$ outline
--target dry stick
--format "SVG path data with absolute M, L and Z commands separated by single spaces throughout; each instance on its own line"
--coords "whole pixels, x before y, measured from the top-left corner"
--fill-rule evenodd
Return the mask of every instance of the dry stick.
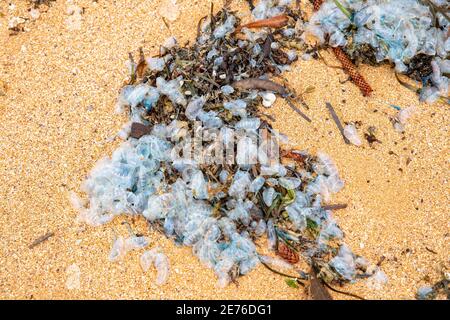
M 327 210 L 338 210 L 345 209 L 349 206 L 346 204 L 336 204 L 334 205 L 330 205 L 322 206 L 322 209 Z
M 312 121 L 309 117 L 296 107 L 288 97 L 285 97 L 285 99 L 290 107 L 308 122 L 312 122 Z
M 205 19 L 207 19 L 208 16 L 205 16 L 199 19 L 201 20 L 198 21 L 197 28 L 197 40 L 200 36 L 201 30 L 201 25 Z
M 358 295 L 352 293 L 341 291 L 337 289 L 334 288 L 330 285 L 324 281 L 323 283 L 326 287 L 332 291 L 345 295 L 356 298 L 357 299 L 362 300 L 366 300 L 366 299 Z
M 344 133 L 344 129 L 340 121 L 340 120 L 331 104 L 328 102 L 326 102 L 326 105 L 332 117 L 338 128 L 340 132 L 343 137 L 346 144 L 350 144 L 350 141 L 346 138 Z
M 172 32 L 169 25 L 167 21 L 163 16 L 162 19 L 162 20 L 164 24 L 170 33 Z
M 41 243 L 47 240 L 51 237 L 54 236 L 54 232 L 48 232 L 48 233 L 38 238 L 30 245 L 29 244 L 29 249 L 31 249 L 35 247 Z

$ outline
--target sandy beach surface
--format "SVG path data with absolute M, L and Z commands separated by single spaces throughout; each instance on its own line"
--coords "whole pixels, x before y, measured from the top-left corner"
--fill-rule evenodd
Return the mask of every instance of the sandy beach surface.
M 95 229 L 75 222 L 76 214 L 67 197 L 70 191 L 79 192 L 80 183 L 99 159 L 110 154 L 121 141 L 108 142 L 126 121 L 126 116 L 114 114 L 115 99 L 127 75 L 125 64 L 129 52 L 136 53 L 141 45 L 147 54 L 156 54 L 159 44 L 173 34 L 182 43 L 194 39 L 198 20 L 209 12 L 210 0 L 178 0 L 180 16 L 166 27 L 158 11 L 163 1 L 101 0 L 57 1 L 47 8 L 42 6 L 39 18 L 26 24 L 27 30 L 11 36 L 7 28 L 8 20 L 14 16 L 30 17 L 26 1 L 0 0 L 0 7 L 0 125 L 0 299 L 14 299 L 307 299 L 305 292 L 287 286 L 284 279 L 261 266 L 224 289 L 217 288 L 214 272 L 202 266 L 189 249 L 175 246 L 173 242 L 156 233 L 149 233 L 145 220 L 120 217 L 110 224 Z M 419 103 L 416 94 L 399 85 L 389 66 L 360 68 L 375 90 L 372 98 L 364 98 L 351 82 L 340 83 L 347 78 L 342 70 L 326 66 L 321 60 L 296 62 L 286 77 L 298 93 L 310 86 L 317 88 L 305 96 L 313 122 L 309 125 L 279 99 L 270 112 L 275 118 L 274 127 L 288 135 L 296 148 L 327 152 L 335 161 L 347 186 L 332 199 L 337 203 L 348 203 L 348 208 L 334 213 L 346 236 L 346 243 L 357 253 L 375 263 L 385 256 L 382 268 L 389 278 L 388 283 L 378 288 L 364 281 L 341 288 L 371 299 L 412 299 L 418 287 L 439 280 L 441 268 L 449 264 L 450 241 L 448 176 L 449 162 L 448 106 L 442 104 L 426 105 Z M 155 284 L 155 271 L 143 272 L 139 265 L 139 251 L 131 252 L 119 263 L 109 263 L 108 257 L 114 233 L 127 236 L 127 229 L 122 221 L 128 221 L 134 230 L 149 236 L 153 247 L 159 245 L 170 260 L 171 272 L 167 285 L 159 287 Z M 346 145 L 326 109 L 325 102 L 331 102 L 343 122 L 360 121 L 360 134 L 375 126 L 379 142 L 371 146 L 364 140 L 362 148 Z M 397 113 L 388 103 L 405 107 L 416 106 L 417 111 L 408 123 L 404 135 L 395 131 L 389 119 Z M 47 232 L 55 232 L 53 237 L 31 249 L 28 245 Z M 83 9 L 78 18 L 66 13 L 71 2 Z M 233 1 L 244 17 L 250 14 L 244 1 Z M 328 65 L 339 65 L 332 54 L 322 52 Z M 346 299 L 343 295 L 332 293 L 335 299 Z M 214 1 L 217 10 L 223 1 Z

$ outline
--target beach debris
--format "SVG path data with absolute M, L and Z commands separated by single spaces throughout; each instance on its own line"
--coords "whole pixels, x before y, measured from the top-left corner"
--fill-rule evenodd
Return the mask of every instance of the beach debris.
M 54 236 L 54 232 L 49 232 L 39 237 L 35 240 L 29 245 L 29 249 L 31 249 L 46 241 L 53 236 Z
M 265 19 L 263 19 L 246 24 L 237 27 L 235 32 L 239 32 L 244 28 L 250 29 L 257 28 L 262 28 L 266 27 L 273 28 L 281 28 L 285 27 L 288 23 L 289 19 L 287 15 L 283 14 L 277 16 Z
M 26 18 L 18 17 L 13 17 L 9 19 L 8 24 L 8 29 L 12 31 L 17 32 L 25 31 L 25 25 L 27 21 L 27 19 Z
M 321 279 L 317 278 L 316 272 L 312 269 L 309 275 L 310 279 L 309 288 L 308 294 L 309 292 L 310 299 L 315 300 L 333 300 L 332 296 L 330 294 L 324 285 Z
M 364 96 L 369 96 L 373 90 L 372 89 L 365 79 L 359 72 L 356 67 L 346 53 L 340 47 L 332 46 L 333 53 L 340 62 L 345 72 L 349 75 L 351 80 L 359 87 Z M 319 10 L 324 0 L 314 0 L 313 2 L 314 10 L 317 11 Z M 340 10 L 345 12 L 345 8 L 336 0 L 335 4 Z M 346 17 L 350 18 L 350 14 L 346 13 Z
M 324 1 L 316 0 L 314 5 L 317 10 L 306 24 L 306 34 L 315 35 L 320 44 L 331 46 L 335 54 L 365 95 L 370 93 L 370 87 L 355 72 L 351 59 L 358 60 L 371 64 L 379 64 L 387 61 L 395 65 L 395 72 L 403 73 L 421 82 L 423 86 L 420 90 L 420 100 L 429 103 L 448 98 L 448 57 L 450 49 L 450 41 L 448 37 L 450 25 L 444 4 L 431 1 L 407 0 L 392 1 L 374 0 L 341 1 L 333 0 Z
M 299 288 L 299 283 L 298 285 L 297 279 L 290 278 L 286 278 L 285 281 L 288 286 L 292 288 L 297 289 Z
M 259 116 L 265 101 L 268 106 L 278 94 L 306 120 L 312 121 L 293 104 L 296 94 L 285 84 L 275 83 L 295 60 L 292 50 L 301 51 L 305 47 L 289 43 L 301 43 L 303 18 L 299 11 L 290 9 L 290 1 L 259 1 L 252 13 L 254 21 L 285 15 L 288 19 L 286 25 L 275 30 L 268 28 L 242 28 L 239 33 L 234 32 L 240 21 L 238 15 L 225 8 L 199 21 L 198 36 L 193 44 L 182 46 L 175 42 L 159 52 L 158 61 L 145 59 L 148 67 L 136 74 L 137 63 L 130 59 L 130 81 L 120 91 L 117 111 L 128 111 L 129 121 L 123 132 L 131 134 L 110 156 L 99 161 L 81 187 L 88 199 L 87 204 L 75 200 L 80 220 L 94 226 L 106 224 L 118 215 L 143 216 L 150 224 L 178 244 L 191 247 L 194 255 L 206 266 L 213 269 L 218 279 L 218 286 L 223 287 L 252 271 L 261 263 L 272 271 L 295 280 L 298 285 L 304 285 L 301 274 L 292 275 L 295 271 L 293 264 L 301 259 L 311 265 L 313 260 L 319 265 L 317 278 L 340 285 L 357 279 L 364 272 L 355 263 L 349 272 L 347 256 L 358 259 L 344 244 L 343 233 L 330 212 L 347 206 L 332 204 L 331 197 L 345 187 L 334 161 L 322 151 L 314 155 L 307 152 L 281 148 L 290 141 Z M 129 240 L 119 236 L 115 241 L 109 258 L 114 262 L 130 250 L 148 245 L 141 241 L 130 247 Z M 262 237 L 267 237 L 269 250 L 283 258 L 259 255 L 255 242 Z M 144 271 L 156 260 L 156 251 L 152 251 L 141 258 Z M 161 258 L 159 284 L 166 280 L 166 259 Z M 279 157 L 280 153 L 289 163 L 284 164 Z M 270 55 L 264 49 L 270 42 Z
M 80 289 L 80 280 L 81 272 L 79 266 L 76 264 L 72 264 L 66 268 L 66 280 L 65 284 L 67 289 L 70 290 L 76 290 Z
M 153 264 L 157 271 L 156 285 L 162 285 L 166 283 L 169 275 L 170 270 L 169 261 L 166 255 L 160 252 L 161 251 L 159 247 L 146 251 L 141 255 L 140 260 L 140 264 L 144 272 L 148 271 Z
M 328 205 L 322 206 L 322 209 L 325 210 L 332 210 L 330 211 L 336 210 L 340 210 L 345 209 L 349 206 L 346 204 L 337 204 L 333 205 Z
M 278 243 L 277 254 L 278 255 L 288 262 L 292 264 L 295 264 L 299 262 L 299 257 L 298 253 L 291 248 L 283 242 L 279 241 Z
M 423 286 L 418 289 L 416 296 L 418 300 L 432 300 L 436 298 L 437 294 L 433 288 L 434 287 L 428 286 Z
M 139 139 L 143 136 L 151 133 L 152 129 L 151 127 L 138 122 L 134 122 L 131 124 L 131 128 L 130 137 L 137 139 Z
M 353 123 L 346 125 L 343 130 L 343 133 L 349 142 L 357 146 L 361 146 L 362 144 L 362 142 L 358 134 L 356 127 Z
M 375 135 L 377 130 L 376 127 L 372 126 L 369 126 L 366 133 L 364 135 L 365 138 L 368 142 L 371 147 L 372 147 L 374 143 L 382 143 Z
M 371 87 L 364 78 L 359 72 L 356 68 L 353 63 L 347 55 L 341 48 L 337 47 L 333 47 L 332 49 L 336 57 L 340 62 L 345 72 L 349 75 L 351 79 L 360 89 L 364 96 L 370 96 L 371 92 L 373 91 Z
M 56 1 L 57 0 L 29 0 L 33 5 L 34 8 L 45 7 L 45 6 L 49 7 L 52 3 Z
M 331 103 L 327 102 L 326 105 L 327 108 L 332 118 L 339 130 L 346 144 L 350 144 L 350 142 L 345 133 L 344 128 Z
M 448 266 L 444 266 L 441 271 L 441 279 L 432 285 L 428 285 L 422 286 L 418 289 L 416 295 L 416 299 L 421 300 L 433 300 L 441 297 L 442 296 L 449 300 L 450 300 L 450 274 Z

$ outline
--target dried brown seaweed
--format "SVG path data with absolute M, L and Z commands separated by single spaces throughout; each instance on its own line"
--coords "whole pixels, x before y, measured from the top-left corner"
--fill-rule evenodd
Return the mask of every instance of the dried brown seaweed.
M 287 15 L 283 14 L 277 16 L 266 19 L 259 20 L 239 26 L 237 27 L 235 32 L 239 32 L 244 28 L 252 29 L 253 28 L 262 28 L 266 27 L 271 28 L 280 28 L 285 27 L 288 23 L 289 19 Z

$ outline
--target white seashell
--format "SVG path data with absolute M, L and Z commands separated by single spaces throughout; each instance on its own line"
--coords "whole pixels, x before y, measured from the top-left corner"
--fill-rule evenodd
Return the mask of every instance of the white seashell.
M 263 99 L 263 106 L 268 108 L 272 106 L 275 102 L 276 100 L 276 96 L 274 93 L 270 92 L 265 92 L 260 94 Z

